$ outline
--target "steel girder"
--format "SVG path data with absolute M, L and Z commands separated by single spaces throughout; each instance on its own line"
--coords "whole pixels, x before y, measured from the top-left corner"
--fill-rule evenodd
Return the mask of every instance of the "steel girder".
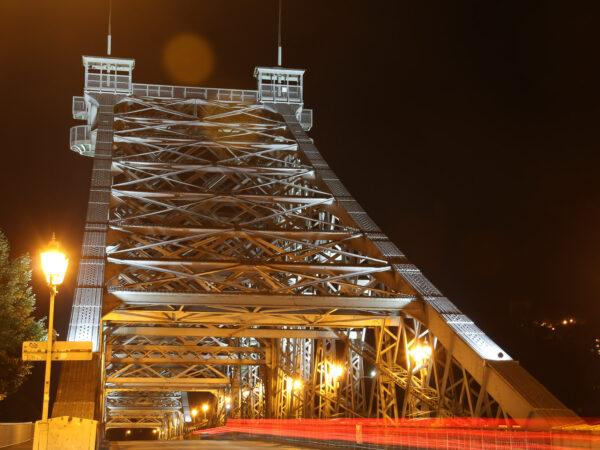
M 171 408 L 158 406 L 168 391 L 210 391 L 217 397 L 215 417 L 288 418 L 480 416 L 521 418 L 572 414 L 444 297 L 376 226 L 328 166 L 298 122 L 301 104 L 258 104 L 254 97 L 210 96 L 186 98 L 188 90 L 135 90 L 131 96 L 114 96 L 112 115 L 94 114 L 110 132 L 102 138 L 112 146 L 110 157 L 96 151 L 96 161 L 109 178 L 110 195 L 102 198 L 106 205 L 105 231 L 96 251 L 103 270 L 97 289 L 106 304 L 102 326 L 102 399 L 106 424 L 146 423 L 149 409 L 162 417 L 162 429 L 181 430 Z M 119 410 L 114 406 L 138 395 L 154 400 L 147 410 L 134 402 L 129 409 Z M 426 359 L 413 356 L 418 348 L 429 348 Z

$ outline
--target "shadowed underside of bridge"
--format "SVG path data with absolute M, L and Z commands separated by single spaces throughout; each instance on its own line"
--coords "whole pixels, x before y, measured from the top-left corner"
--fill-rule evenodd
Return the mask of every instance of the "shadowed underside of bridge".
M 68 340 L 93 340 L 98 358 L 90 363 L 66 363 L 53 415 L 95 415 L 107 428 L 159 428 L 164 438 L 180 434 L 189 418 L 188 392 L 212 392 L 211 416 L 216 423 L 228 416 L 240 418 L 429 417 L 476 416 L 521 419 L 551 417 L 579 419 L 491 340 L 476 325 L 434 287 L 373 222 L 332 171 L 306 133 L 312 124 L 312 111 L 302 108 L 303 71 L 277 68 L 257 68 L 258 91 L 243 91 L 132 84 L 133 60 L 85 57 L 85 97 L 74 98 L 74 117 L 88 122 L 71 130 L 71 148 L 94 159 L 84 242 Z

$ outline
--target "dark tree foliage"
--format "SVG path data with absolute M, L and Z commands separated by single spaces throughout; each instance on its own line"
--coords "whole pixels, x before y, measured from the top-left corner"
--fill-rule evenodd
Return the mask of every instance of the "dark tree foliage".
M 7 395 L 17 390 L 31 372 L 32 364 L 21 360 L 22 341 L 33 340 L 40 340 L 46 332 L 44 328 L 43 320 L 35 320 L 32 314 L 35 309 L 35 296 L 30 285 L 32 272 L 30 268 L 30 258 L 28 254 L 23 255 L 11 260 L 9 243 L 4 234 L 0 230 L 0 401 L 4 399 Z

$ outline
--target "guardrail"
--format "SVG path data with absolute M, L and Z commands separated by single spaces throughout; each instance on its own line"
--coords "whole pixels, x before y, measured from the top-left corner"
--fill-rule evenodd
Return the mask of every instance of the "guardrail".
M 70 149 L 82 155 L 87 156 L 93 156 L 94 150 L 94 144 L 92 135 L 91 130 L 89 125 L 80 125 L 71 127 L 70 132 Z
M 118 75 L 114 73 L 88 73 L 85 82 L 85 89 L 87 90 L 105 92 L 114 92 L 131 93 L 131 75 Z
M 179 86 L 172 86 L 134 83 L 132 90 L 133 95 L 142 97 L 161 98 L 170 98 L 197 99 L 249 103 L 255 103 L 259 100 L 257 91 L 251 90 L 220 89 L 216 88 L 191 87 Z
M 84 97 L 78 96 L 74 96 L 72 103 L 72 110 L 73 118 L 77 120 L 88 120 L 88 114 L 87 105 Z
M 311 109 L 302 109 L 299 119 L 298 119 L 300 124 L 305 131 L 309 131 L 312 127 L 313 123 L 313 110 Z
M 302 103 L 303 94 L 303 90 L 302 86 L 271 84 L 262 84 L 260 93 L 261 101 L 266 102 Z
M 25 423 L 0 423 L 0 448 L 25 442 L 33 439 L 34 429 L 34 424 L 29 422 Z

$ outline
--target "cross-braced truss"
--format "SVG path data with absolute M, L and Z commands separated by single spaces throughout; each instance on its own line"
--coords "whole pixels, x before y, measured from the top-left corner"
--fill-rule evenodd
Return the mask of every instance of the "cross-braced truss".
M 156 98 L 120 95 L 114 108 L 104 280 L 104 310 L 102 332 L 102 394 L 106 427 L 118 427 L 125 423 L 153 426 L 159 422 L 166 438 L 181 430 L 180 421 L 189 412 L 178 399 L 181 392 L 206 391 L 216 395 L 215 416 L 256 418 L 411 417 L 479 416 L 502 417 L 535 415 L 541 410 L 569 411 L 548 393 L 537 404 L 526 400 L 526 393 L 509 394 L 516 378 L 529 376 L 419 273 L 375 225 L 326 164 L 298 122 L 299 104 L 269 104 L 209 100 L 205 98 Z M 530 377 L 528 389 L 539 392 L 544 389 Z

